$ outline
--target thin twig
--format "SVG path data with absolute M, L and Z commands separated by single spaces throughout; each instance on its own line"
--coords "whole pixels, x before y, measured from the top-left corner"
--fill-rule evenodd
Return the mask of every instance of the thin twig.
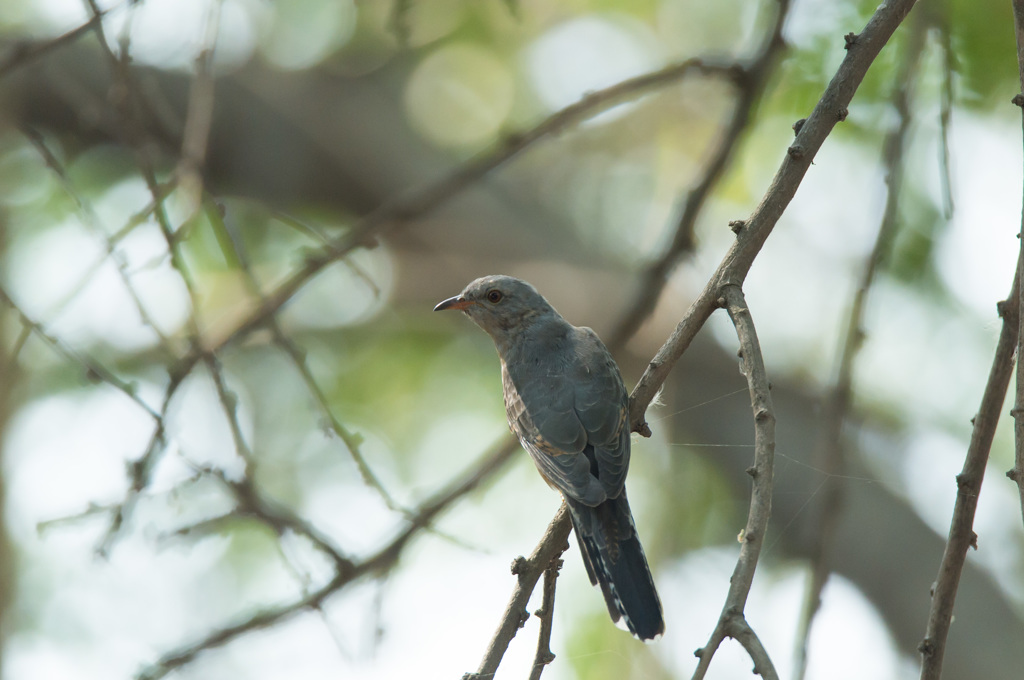
M 1013 468 L 1006 475 L 1017 484 L 1020 500 L 1022 519 L 1024 519 L 1024 362 L 1021 358 L 1024 350 L 1024 329 L 1018 329 L 1015 406 L 1011 412 L 1014 418 L 1015 450 L 1015 463 Z M 1015 98 L 1015 102 L 1022 111 L 1022 128 L 1024 128 L 1024 0 L 1013 0 L 1013 5 L 1021 92 Z M 1022 215 L 1021 228 L 1018 234 L 1020 252 L 1018 262 L 1017 279 L 1024 278 L 1024 207 L 1022 207 Z M 1020 298 L 1018 311 L 1020 322 L 1024 325 L 1024 294 Z
M 169 370 L 169 378 L 154 429 L 143 455 L 129 466 L 129 487 L 125 500 L 116 506 L 107 530 L 96 549 L 96 554 L 106 557 L 119 537 L 138 500 L 148 487 L 154 470 L 164 451 L 166 443 L 165 422 L 170 403 L 187 374 L 176 370 Z
M 137 394 L 137 385 L 124 381 L 97 359 L 86 354 L 78 352 L 65 345 L 62 341 L 51 335 L 41 323 L 30 318 L 13 300 L 4 289 L 0 287 L 0 301 L 7 306 L 18 316 L 22 327 L 41 339 L 63 358 L 76 364 L 83 370 L 84 377 L 91 382 L 102 382 L 118 390 L 130 399 L 153 419 L 159 422 L 162 417 Z M 15 346 L 19 351 L 25 342 L 21 341 Z M 24 331 L 21 337 L 26 337 Z
M 820 606 L 821 596 L 831 571 L 829 557 L 842 502 L 842 485 L 829 482 L 844 474 L 846 461 L 842 432 L 853 396 L 853 371 L 855 360 L 864 340 L 863 318 L 870 290 L 884 259 L 889 255 L 897 228 L 901 193 L 905 170 L 904 159 L 912 118 L 910 90 L 916 79 L 925 44 L 929 19 L 928 14 L 920 13 L 914 20 L 904 56 L 896 76 L 891 102 L 898 117 L 898 124 L 887 134 L 883 147 L 883 162 L 887 187 L 886 201 L 873 249 L 867 259 L 851 304 L 837 364 L 834 384 L 825 401 L 820 439 L 817 447 L 815 467 L 821 470 L 826 477 L 822 491 L 816 495 L 814 537 L 809 558 L 810 574 L 806 584 L 801 615 L 798 624 L 793 678 L 800 680 L 805 676 L 808 656 L 808 643 L 813 620 Z
M 173 351 L 170 341 L 153 319 L 132 283 L 127 258 L 116 246 L 117 242 L 114 237 L 108 236 L 97 214 L 90 204 L 76 189 L 64 165 L 50 149 L 42 135 L 34 129 L 23 127 L 22 132 L 33 146 L 57 178 L 65 192 L 75 204 L 83 223 L 104 243 L 104 256 L 89 267 L 83 277 L 71 287 L 69 294 L 52 309 L 50 315 L 55 315 L 80 292 L 99 270 L 106 258 L 110 258 L 114 263 L 124 287 L 131 299 L 143 323 L 157 335 L 162 348 L 173 357 Z
M 346 573 L 356 566 L 331 540 L 312 525 L 299 517 L 292 511 L 268 499 L 257 487 L 252 476 L 244 475 L 238 481 L 230 479 L 223 470 L 212 468 L 202 470 L 219 481 L 231 492 L 238 506 L 230 513 L 178 530 L 181 535 L 201 531 L 209 528 L 211 522 L 219 523 L 231 518 L 247 518 L 254 519 L 274 530 L 277 535 L 281 536 L 290 531 L 306 537 L 315 547 L 325 554 L 334 562 L 338 573 Z
M 760 675 L 766 680 L 777 680 L 778 676 L 770 658 L 744 617 L 744 610 L 769 522 L 771 511 L 774 470 L 775 420 L 768 378 L 755 328 L 741 288 L 736 284 L 723 287 L 721 303 L 725 306 L 734 324 L 739 341 L 743 373 L 747 380 L 753 414 L 755 432 L 754 449 L 754 465 L 746 471 L 752 478 L 752 490 L 747 522 L 740 539 L 742 544 L 739 557 L 730 581 L 729 591 L 719 620 L 706 645 L 695 653 L 700 659 L 692 680 L 704 678 L 716 651 L 725 637 L 734 637 L 744 646 L 755 663 L 753 672 Z
M 957 592 L 968 549 L 977 547 L 977 536 L 972 529 L 986 466 L 999 417 L 1013 371 L 1014 355 L 1018 340 L 1020 304 L 1020 282 L 1022 263 L 1019 258 L 1010 295 L 997 306 L 1003 323 L 979 409 L 973 421 L 974 425 L 962 472 L 956 477 L 957 493 L 948 537 L 934 586 L 925 637 L 918 648 L 923 657 L 920 680 L 939 680 Z
M 361 437 L 344 426 L 334 412 L 326 396 L 309 368 L 304 351 L 282 330 L 276 316 L 272 316 L 267 323 L 275 344 L 287 355 L 302 379 L 332 431 L 344 444 L 365 483 L 379 494 L 390 509 L 409 515 L 410 511 L 399 504 L 385 487 L 361 452 Z M 262 302 L 264 294 L 253 271 L 249 255 L 235 229 L 212 201 L 207 201 L 207 216 L 214 229 L 220 231 L 230 244 L 252 296 Z
M 195 315 L 199 307 L 196 283 L 186 264 L 180 248 L 181 236 L 171 224 L 163 200 L 165 196 L 162 184 L 158 181 L 151 150 L 157 146 L 145 126 L 145 112 L 152 109 L 132 73 L 128 42 L 129 36 L 127 31 L 122 34 L 120 42 L 120 55 L 114 53 L 109 44 L 101 20 L 94 28 L 101 49 L 110 63 L 112 77 L 122 95 L 115 100 L 117 113 L 123 126 L 119 126 L 125 143 L 135 152 L 137 164 L 154 201 L 153 214 L 167 245 L 171 264 L 186 288 L 190 302 L 188 319 L 190 334 L 194 340 L 199 338 L 198 324 Z M 100 13 L 96 0 L 84 0 L 94 17 Z
M 950 3 L 940 3 L 932 8 L 933 22 L 938 32 L 943 56 L 943 77 L 940 102 L 940 173 L 943 201 L 943 212 L 946 219 L 951 219 L 955 208 L 952 193 L 950 146 L 949 136 L 954 98 L 954 90 L 955 54 L 953 49 L 950 22 Z
M 508 462 L 519 448 L 518 441 L 508 438 L 420 506 L 419 510 L 400 532 L 381 550 L 347 568 L 340 569 L 331 581 L 292 602 L 245 617 L 237 623 L 212 631 L 200 639 L 167 654 L 138 674 L 139 680 L 158 680 L 174 670 L 191 662 L 201 653 L 221 646 L 247 633 L 272 626 L 305 610 L 318 607 L 329 597 L 354 581 L 365 576 L 384 573 L 394 567 L 408 544 L 418 533 L 431 525 L 437 517 L 459 499 L 490 478 Z
M 847 55 L 812 112 L 801 126 L 794 142 L 789 148 L 769 189 L 749 219 L 737 226 L 737 238 L 708 283 L 690 307 L 669 338 L 649 364 L 632 394 L 630 412 L 632 430 L 647 437 L 651 430 L 645 420 L 646 409 L 664 382 L 671 369 L 715 309 L 723 286 L 732 283 L 742 284 L 754 260 L 782 214 L 794 196 L 815 155 L 834 126 L 848 115 L 848 107 L 866 72 L 898 26 L 914 6 L 916 0 L 892 0 L 879 6 L 860 34 L 847 36 Z
M 551 561 L 544 573 L 541 608 L 535 611 L 534 615 L 540 619 L 540 629 L 538 635 L 538 642 L 529 680 L 540 680 L 542 674 L 545 667 L 554 661 L 555 657 L 550 648 L 550 642 L 552 630 L 557 577 L 563 562 L 559 556 Z
M 408 191 L 383 204 L 354 223 L 347 233 L 307 257 L 303 265 L 267 295 L 261 307 L 210 345 L 210 349 L 217 350 L 265 325 L 266 321 L 294 296 L 296 292 L 325 267 L 368 243 L 374 233 L 396 228 L 429 213 L 477 182 L 484 176 L 543 139 L 557 134 L 612 107 L 679 80 L 691 73 L 716 73 L 731 77 L 735 70 L 734 63 L 695 58 L 669 65 L 662 69 L 635 77 L 587 95 L 577 102 L 554 113 L 530 129 L 510 136 L 493 148 L 475 157 L 440 180 Z
M 253 453 L 245 439 L 238 418 L 238 396 L 228 388 L 220 363 L 214 355 L 208 354 L 205 359 L 233 437 L 237 453 L 244 463 L 245 469 L 239 481 L 231 480 L 220 470 L 214 471 L 214 475 L 232 492 L 237 504 L 236 515 L 251 517 L 274 529 L 279 536 L 290 530 L 306 537 L 319 549 L 330 557 L 335 563 L 339 572 L 349 571 L 354 566 L 330 540 L 311 525 L 284 507 L 270 501 L 258 489 L 255 483 L 255 465 Z
M 125 500 L 119 507 L 98 549 L 101 554 L 105 554 L 120 534 L 122 528 L 134 509 L 137 499 L 148 485 L 153 471 L 165 451 L 163 417 L 177 389 L 204 355 L 195 349 L 200 343 L 200 334 L 196 314 L 199 305 L 196 284 L 185 262 L 180 246 L 181 238 L 172 226 L 164 204 L 167 185 L 158 181 L 151 152 L 156 146 L 145 124 L 145 112 L 153 110 L 132 75 L 129 51 L 129 31 L 127 22 L 119 42 L 120 55 L 116 54 L 109 45 L 102 21 L 97 21 L 93 28 L 101 50 L 110 64 L 111 76 L 117 88 L 111 90 L 119 95 L 111 98 L 120 122 L 117 129 L 125 144 L 135 152 L 137 165 L 146 183 L 153 200 L 152 213 L 166 243 L 171 265 L 185 286 L 190 304 L 188 319 L 189 336 L 193 347 L 189 353 L 175 361 L 169 368 L 170 378 L 161 410 L 161 419 L 142 457 L 131 466 L 129 492 Z M 87 8 L 95 18 L 102 13 L 95 0 L 85 0 Z
M 568 538 L 571 528 L 567 505 L 563 503 L 529 558 L 518 557 L 512 564 L 512 574 L 518 579 L 500 622 L 476 673 L 467 673 L 463 679 L 489 680 L 497 670 L 510 642 L 530 616 L 526 608 L 537 582 L 541 576 L 569 547 Z

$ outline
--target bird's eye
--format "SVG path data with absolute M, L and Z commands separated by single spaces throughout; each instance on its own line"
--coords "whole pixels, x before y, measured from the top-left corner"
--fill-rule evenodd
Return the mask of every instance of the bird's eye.
M 490 303 L 496 304 L 500 302 L 503 298 L 502 292 L 496 289 L 492 289 L 486 293 L 486 298 Z

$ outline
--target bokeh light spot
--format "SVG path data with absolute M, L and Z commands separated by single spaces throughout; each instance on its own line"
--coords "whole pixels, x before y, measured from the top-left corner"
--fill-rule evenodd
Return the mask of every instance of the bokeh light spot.
M 444 146 L 458 146 L 478 144 L 495 135 L 506 119 L 513 103 L 514 83 L 508 67 L 490 52 L 480 47 L 467 44 L 454 44 L 440 48 L 421 62 L 410 79 L 405 98 L 407 112 L 414 126 L 426 137 L 436 144 Z

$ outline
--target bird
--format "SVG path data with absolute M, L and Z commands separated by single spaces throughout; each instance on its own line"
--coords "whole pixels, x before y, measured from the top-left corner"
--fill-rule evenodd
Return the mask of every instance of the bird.
M 630 431 L 627 394 L 618 366 L 597 334 L 590 328 L 572 326 L 531 284 L 508 275 L 488 275 L 470 282 L 461 293 L 437 304 L 433 311 L 460 310 L 492 337 L 500 359 L 505 405 L 509 426 L 531 457 L 544 480 L 564 497 L 590 582 L 600 588 L 612 620 L 644 642 L 658 638 L 664 631 L 663 611 L 650 569 L 639 539 L 626 494 L 625 483 L 630 456 Z

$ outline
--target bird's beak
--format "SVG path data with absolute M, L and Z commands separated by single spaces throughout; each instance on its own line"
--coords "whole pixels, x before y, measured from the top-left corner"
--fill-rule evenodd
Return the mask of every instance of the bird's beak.
M 475 302 L 466 299 L 460 295 L 456 295 L 439 303 L 434 307 L 434 311 L 442 311 L 451 309 L 460 310 L 464 310 Z

